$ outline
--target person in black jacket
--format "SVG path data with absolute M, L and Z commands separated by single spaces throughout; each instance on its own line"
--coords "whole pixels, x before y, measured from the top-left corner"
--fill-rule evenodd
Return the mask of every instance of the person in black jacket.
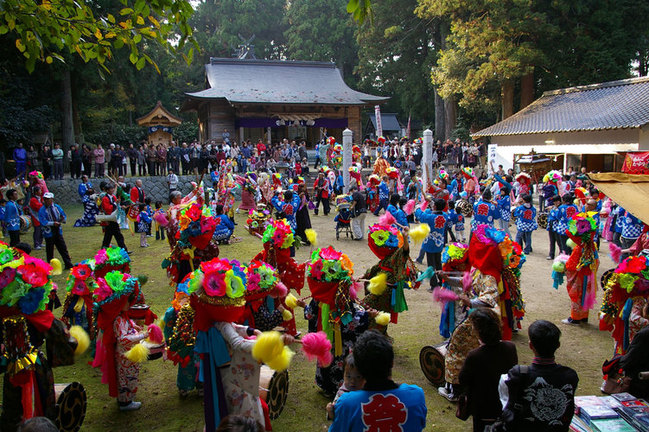
M 568 431 L 574 414 L 574 398 L 579 379 L 577 374 L 573 369 L 556 363 L 554 355 L 560 344 L 561 330 L 554 324 L 545 320 L 538 320 L 530 325 L 528 332 L 530 341 L 529 345 L 534 354 L 534 358 L 530 366 L 516 365 L 506 375 L 502 377 L 499 384 L 500 398 L 504 405 L 501 420 L 484 430 L 487 431 L 563 432 Z
M 459 376 L 460 385 L 464 394 L 468 396 L 469 411 L 473 418 L 473 432 L 482 432 L 486 426 L 494 423 L 499 417 L 502 411 L 502 406 L 498 396 L 498 385 L 501 375 L 507 373 L 518 361 L 516 346 L 510 341 L 502 341 L 502 330 L 499 316 L 493 309 L 485 308 L 476 308 L 469 316 L 469 320 L 479 335 L 481 346 L 469 352 Z
M 640 399 L 649 397 L 649 380 L 640 380 L 638 376 L 639 372 L 645 372 L 649 371 L 649 327 L 643 327 L 633 338 L 626 353 L 620 359 L 620 366 L 624 371 L 624 375 L 631 378 L 631 383 L 628 392 Z

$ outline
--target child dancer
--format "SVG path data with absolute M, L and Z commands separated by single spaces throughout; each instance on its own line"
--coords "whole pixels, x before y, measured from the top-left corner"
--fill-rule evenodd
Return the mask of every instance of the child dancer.
M 150 246 L 147 242 L 147 236 L 150 231 L 151 222 L 152 220 L 149 214 L 146 209 L 146 204 L 139 204 L 138 208 L 139 212 L 137 221 L 137 225 L 136 232 L 140 233 L 140 247 L 145 248 Z
M 449 201 L 448 205 L 449 211 L 448 210 L 449 221 L 454 227 L 457 241 L 464 243 L 466 242 L 464 231 L 465 229 L 465 219 L 463 214 L 456 211 L 455 206 L 455 201 Z
M 156 240 L 165 240 L 165 228 L 162 226 L 156 223 Z M 156 201 L 155 206 L 156 210 L 155 211 L 155 215 L 160 215 L 164 216 L 165 212 L 162 207 L 162 202 L 160 201 Z
M 516 242 L 523 246 L 524 246 L 524 253 L 528 254 L 532 252 L 532 232 L 538 228 L 536 220 L 536 209 L 533 207 L 531 194 L 527 194 L 522 195 L 523 204 L 515 209 L 512 215 L 517 218 L 516 223 L 517 231 Z

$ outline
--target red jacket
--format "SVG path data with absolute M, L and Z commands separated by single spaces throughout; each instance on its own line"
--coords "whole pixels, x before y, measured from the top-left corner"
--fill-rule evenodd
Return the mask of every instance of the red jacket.
M 40 223 L 38 219 L 38 212 L 43 205 L 41 199 L 34 196 L 30 199 L 29 206 L 31 210 L 31 217 L 33 226 L 40 226 Z
M 131 202 L 135 204 L 138 203 L 144 203 L 145 198 L 145 194 L 143 190 L 139 189 L 135 186 L 131 188 L 130 194 L 130 198 Z
M 106 194 L 102 199 L 101 204 L 101 209 L 105 215 L 109 215 L 113 213 L 117 208 L 117 200 L 115 196 Z M 101 226 L 107 226 L 109 222 L 101 222 Z

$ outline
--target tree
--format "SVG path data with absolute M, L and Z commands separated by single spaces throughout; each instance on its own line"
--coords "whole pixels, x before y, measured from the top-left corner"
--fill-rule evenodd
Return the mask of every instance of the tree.
M 201 49 L 202 62 L 208 62 L 210 56 L 223 57 L 230 57 L 236 48 L 254 35 L 252 43 L 255 47 L 256 56 L 263 59 L 276 58 L 281 58 L 285 46 L 284 27 L 285 0 L 201 0 L 198 4 L 190 23 L 195 30 L 195 36 Z
M 358 73 L 361 80 L 360 85 L 366 91 L 375 91 L 393 98 L 387 105 L 387 109 L 394 109 L 405 117 L 411 114 L 416 119 L 421 119 L 432 124 L 435 108 L 434 88 L 430 79 L 430 70 L 435 62 L 436 52 L 435 38 L 437 23 L 433 20 L 422 20 L 413 13 L 417 4 L 416 0 L 399 1 L 395 0 L 387 0 L 375 3 L 374 12 L 373 24 L 365 23 L 357 28 L 357 37 L 359 45 L 359 60 Z
M 443 97 L 459 94 L 461 107 L 481 101 L 488 106 L 501 102 L 503 119 L 514 112 L 514 85 L 522 77 L 533 73 L 534 67 L 545 62 L 545 54 L 539 47 L 538 41 L 542 36 L 547 37 L 557 30 L 546 22 L 544 14 L 533 8 L 533 3 L 526 0 L 486 0 L 471 2 L 453 0 L 441 2 L 433 0 L 420 0 L 416 13 L 423 18 L 449 19 L 450 25 L 450 33 L 446 40 L 446 47 L 440 54 L 437 66 L 433 71 L 432 78 Z M 494 87 L 500 89 L 496 93 Z
M 343 77 L 349 81 L 358 62 L 358 46 L 354 37 L 355 25 L 346 12 L 346 0 L 293 0 L 288 7 L 286 18 L 287 25 L 285 30 L 286 46 L 286 55 L 288 59 L 299 60 L 328 61 L 335 62 L 343 72 Z
M 0 35 L 8 34 L 15 39 L 15 46 L 25 59 L 25 64 L 28 71 L 33 71 L 38 61 L 50 64 L 56 59 L 63 62 L 65 53 L 75 54 L 82 58 L 84 62 L 94 61 L 107 70 L 106 62 L 113 58 L 113 50 L 127 47 L 130 52 L 129 60 L 138 70 L 143 68 L 147 62 L 157 67 L 150 57 L 142 51 L 141 46 L 150 41 L 155 41 L 172 51 L 183 47 L 187 41 L 191 40 L 192 30 L 188 22 L 193 10 L 188 0 L 119 0 L 122 6 L 117 14 L 111 13 L 89 2 L 73 0 L 2 0 L 0 4 Z M 173 44 L 170 38 L 176 28 L 179 32 L 178 39 Z M 193 51 L 189 50 L 187 60 L 191 61 Z

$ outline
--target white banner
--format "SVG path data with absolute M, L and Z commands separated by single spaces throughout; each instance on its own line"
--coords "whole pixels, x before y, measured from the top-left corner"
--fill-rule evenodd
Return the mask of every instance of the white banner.
M 496 163 L 497 147 L 499 146 L 496 144 L 489 144 L 488 147 L 488 163 L 489 165 L 494 164 Z
M 375 109 L 376 129 L 376 134 L 377 138 L 383 135 L 380 106 L 379 105 L 375 105 Z

